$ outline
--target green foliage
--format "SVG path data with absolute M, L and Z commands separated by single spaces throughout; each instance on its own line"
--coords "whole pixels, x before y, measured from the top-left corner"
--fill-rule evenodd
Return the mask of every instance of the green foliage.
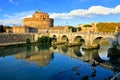
M 77 27 L 78 31 L 81 31 L 82 30 L 81 27 Z
M 29 38 L 26 38 L 26 45 L 29 45 L 31 43 Z
M 114 47 L 110 48 L 110 52 L 114 54 L 115 54 L 119 52 L 116 46 L 112 46 Z
M 38 38 L 37 42 L 40 43 L 50 43 L 51 42 L 51 38 L 50 38 L 47 36 L 43 36 L 39 38 Z
M 117 50 L 117 46 L 112 46 L 114 47 L 109 48 L 109 51 L 110 57 L 117 57 L 115 58 L 119 57 L 119 53 L 120 53 L 118 49 Z
M 0 32 L 4 32 L 3 27 L 3 25 L 0 25 Z
M 38 50 L 45 50 L 50 48 L 50 44 L 39 44 L 38 46 L 37 44 Z
M 93 27 L 89 24 L 85 24 L 85 25 L 82 26 L 84 27 Z
M 10 29 L 12 27 L 8 26 L 0 25 L 0 32 L 5 32 L 7 30 L 5 29 Z
M 72 29 L 72 32 L 76 32 L 77 30 L 78 29 L 72 26 L 69 26 L 70 29 Z

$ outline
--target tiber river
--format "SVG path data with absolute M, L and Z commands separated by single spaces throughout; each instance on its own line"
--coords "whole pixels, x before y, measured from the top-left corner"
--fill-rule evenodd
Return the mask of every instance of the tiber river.
M 26 47 L 12 48 L 1 50 L 0 51 L 0 80 L 109 80 L 112 76 L 116 74 L 117 72 L 114 68 L 115 65 L 109 62 L 110 57 L 109 59 L 108 55 L 107 50 L 111 45 L 104 43 L 105 44 L 101 44 L 101 48 L 100 49 L 90 50 L 82 50 L 81 48 L 82 46 L 67 47 L 63 45 L 56 45 L 52 46 L 52 47 L 47 45 L 33 46 Z

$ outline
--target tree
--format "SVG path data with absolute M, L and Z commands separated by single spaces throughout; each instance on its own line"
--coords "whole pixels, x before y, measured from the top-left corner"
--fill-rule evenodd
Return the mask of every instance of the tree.
M 70 29 L 72 29 L 72 32 L 76 32 L 77 30 L 78 29 L 72 26 L 69 26 Z
M 29 38 L 26 38 L 26 45 L 29 45 L 31 43 Z
M 120 21 L 119 23 L 111 22 L 107 23 L 109 22 L 105 23 L 102 22 L 98 23 L 96 25 L 98 29 L 98 31 L 103 32 L 115 32 L 116 28 L 117 26 L 118 28 L 118 32 L 120 32 Z
M 84 27 L 93 27 L 89 24 L 85 24 L 85 25 L 82 26 Z
M 82 30 L 81 27 L 77 27 L 78 31 L 81 31 Z
M 9 26 L 0 25 L 0 31 L 1 33 L 6 31 L 6 29 L 11 29 L 11 27 Z
M 50 43 L 51 42 L 51 38 L 50 38 L 47 36 L 43 36 L 39 38 L 38 38 L 37 42 L 40 43 Z
M 3 25 L 0 25 L 0 31 L 1 33 L 4 32 L 3 27 Z
M 118 48 L 117 50 L 117 46 L 114 46 L 110 48 L 109 47 L 108 54 L 111 58 L 116 58 L 120 56 L 120 52 Z

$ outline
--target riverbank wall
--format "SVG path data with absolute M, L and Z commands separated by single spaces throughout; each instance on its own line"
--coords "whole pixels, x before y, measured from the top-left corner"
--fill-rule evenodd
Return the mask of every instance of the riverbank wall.
M 31 42 L 35 42 L 35 38 L 34 40 L 35 34 L 31 33 L 29 33 L 20 34 L 14 33 L 16 34 L 12 33 L 7 34 L 9 33 L 0 33 L 0 46 L 8 45 L 21 44 L 26 42 L 26 38 L 29 38 Z

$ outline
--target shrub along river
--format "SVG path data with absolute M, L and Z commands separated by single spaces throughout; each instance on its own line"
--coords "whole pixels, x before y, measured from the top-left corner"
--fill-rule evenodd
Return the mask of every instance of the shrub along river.
M 63 45 L 55 45 L 51 46 L 47 45 L 31 46 L 26 47 L 10 48 L 0 50 L 0 80 L 108 80 L 117 73 L 119 68 L 120 64 L 118 63 L 111 62 L 111 58 L 108 56 L 108 52 L 107 51 L 110 46 L 111 45 L 102 44 L 104 45 L 101 45 L 100 49 L 88 50 L 82 50 L 82 46 L 67 47 Z

